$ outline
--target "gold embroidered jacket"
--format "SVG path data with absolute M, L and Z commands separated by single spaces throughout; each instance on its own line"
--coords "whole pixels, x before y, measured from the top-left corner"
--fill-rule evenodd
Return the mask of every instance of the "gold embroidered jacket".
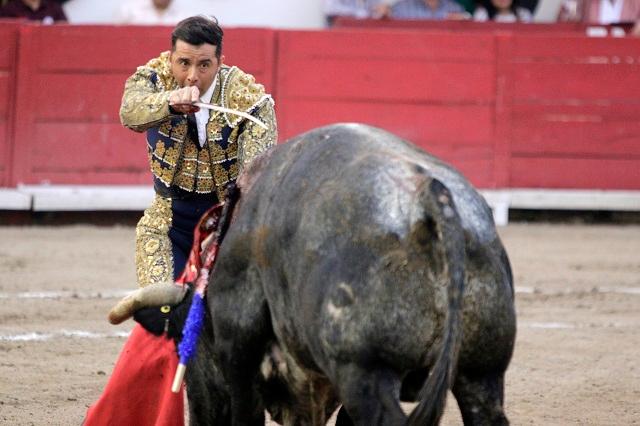
M 236 115 L 211 111 L 206 128 L 207 142 L 203 149 L 198 149 L 198 140 L 189 135 L 186 115 L 170 114 L 168 101 L 170 92 L 179 88 L 170 71 L 169 52 L 165 52 L 141 67 L 127 80 L 120 110 L 120 117 L 123 125 L 137 132 L 146 131 L 150 164 L 156 183 L 168 187 L 178 187 L 189 192 L 208 193 L 215 191 L 221 200 L 225 184 L 236 179 L 240 169 L 258 155 L 276 143 L 277 137 L 276 119 L 271 96 L 266 94 L 263 86 L 256 83 L 253 76 L 242 71 L 238 67 L 220 66 L 212 99 L 213 104 L 249 113 L 268 125 L 266 130 L 251 121 Z

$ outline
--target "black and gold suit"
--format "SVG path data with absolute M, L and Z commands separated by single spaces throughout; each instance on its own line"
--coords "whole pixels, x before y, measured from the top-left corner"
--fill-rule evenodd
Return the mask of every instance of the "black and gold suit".
M 146 210 L 136 229 L 136 267 L 139 286 L 176 279 L 182 271 L 193 240 L 193 230 L 201 215 L 221 198 L 226 184 L 236 179 L 240 170 L 254 158 L 276 143 L 277 131 L 273 100 L 250 74 L 245 73 L 238 68 L 222 65 L 218 71 L 211 103 L 253 115 L 267 125 L 266 130 L 250 120 L 234 114 L 211 111 L 206 128 L 206 143 L 202 147 L 198 140 L 196 122 L 183 114 L 172 114 L 169 107 L 169 96 L 171 91 L 179 88 L 170 71 L 169 52 L 165 52 L 138 69 L 126 82 L 120 113 L 122 124 L 135 131 L 147 133 L 148 156 L 156 194 L 151 206 Z

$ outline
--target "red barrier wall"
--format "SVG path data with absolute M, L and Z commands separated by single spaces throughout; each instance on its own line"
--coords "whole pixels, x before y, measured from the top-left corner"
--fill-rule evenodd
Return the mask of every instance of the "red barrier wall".
M 361 122 L 381 127 L 400 135 L 429 151 L 455 164 L 480 187 L 494 186 L 493 136 L 495 93 L 495 45 L 491 36 L 480 34 L 472 38 L 454 34 L 396 31 L 335 31 L 328 32 L 282 32 L 279 36 L 278 77 L 278 110 L 281 135 L 286 138 L 317 126 L 339 121 Z
M 16 79 L 17 52 L 19 24 L 15 24 L 8 23 L 0 26 L 0 40 L 2 40 L 3 47 L 0 51 L 0 187 L 9 185 L 10 181 L 13 134 L 13 125 Z
M 348 28 L 325 31 L 275 31 L 264 29 L 229 29 L 225 31 L 225 62 L 240 66 L 265 84 L 276 100 L 281 140 L 318 126 L 339 121 L 357 121 L 378 126 L 398 134 L 457 166 L 478 188 L 519 188 L 640 189 L 640 39 L 594 38 L 568 33 L 563 25 L 548 32 L 538 30 L 520 34 L 488 26 L 484 32 L 476 25 L 472 31 Z M 148 184 L 150 180 L 146 162 L 144 136 L 125 129 L 119 124 L 118 111 L 124 80 L 140 65 L 169 46 L 170 27 L 47 26 L 2 23 L 0 29 L 8 48 L 0 52 L 0 186 L 49 182 L 53 184 Z M 15 78 L 15 63 L 20 75 Z
M 19 66 L 21 70 L 17 104 L 13 183 L 39 184 L 44 182 L 56 184 L 142 184 L 150 182 L 143 135 L 137 134 L 122 127 L 119 121 L 118 113 L 124 81 L 137 67 L 170 47 L 170 27 L 47 26 L 25 25 L 20 29 L 20 43 Z M 271 30 L 259 29 L 226 30 L 225 47 L 226 58 L 252 73 L 268 87 L 273 87 L 274 35 Z M 242 55 L 246 51 L 256 51 L 251 55 Z
M 511 174 L 506 186 L 513 187 L 615 189 L 640 189 L 640 39 L 591 38 L 574 36 L 560 38 L 543 36 L 531 37 L 515 35 L 504 58 L 510 82 L 505 96 L 507 104 L 511 105 L 510 115 L 506 117 L 505 123 L 509 129 L 511 157 L 509 167 Z

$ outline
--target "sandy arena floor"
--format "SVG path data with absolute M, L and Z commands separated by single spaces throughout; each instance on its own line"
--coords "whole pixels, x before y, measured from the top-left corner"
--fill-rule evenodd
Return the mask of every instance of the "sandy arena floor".
M 499 229 L 514 268 L 519 324 L 515 354 L 507 374 L 506 393 L 506 412 L 513 425 L 619 425 L 640 424 L 640 243 L 640 226 L 607 226 L 516 224 Z M 115 301 L 135 286 L 134 263 L 134 229 L 130 227 L 67 226 L 63 227 L 0 227 L 0 425 L 79 425 L 89 404 L 95 400 L 106 382 L 132 322 L 115 327 L 107 323 L 106 314 Z M 462 424 L 454 401 L 450 398 L 443 425 Z

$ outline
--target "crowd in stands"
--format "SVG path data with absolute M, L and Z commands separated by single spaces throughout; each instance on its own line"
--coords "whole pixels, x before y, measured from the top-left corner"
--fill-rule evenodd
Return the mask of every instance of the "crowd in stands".
M 533 22 L 533 15 L 539 3 L 550 2 L 560 5 L 557 17 L 558 22 L 580 22 L 586 24 L 608 25 L 618 23 L 636 23 L 632 33 L 640 37 L 640 0 L 324 0 L 324 12 L 329 26 L 333 25 L 337 18 L 342 17 L 365 19 L 445 20 L 464 20 L 504 22 Z M 184 18 L 174 0 L 128 0 L 123 2 L 115 18 L 114 23 L 129 24 L 174 24 Z M 0 0 L 0 17 L 23 18 L 49 23 L 66 21 L 67 19 L 61 5 L 67 0 Z
M 324 6 L 328 24 L 332 25 L 338 17 L 363 18 L 369 19 L 450 20 L 468 19 L 482 22 L 486 21 L 505 22 L 531 22 L 538 3 L 550 0 L 324 0 Z M 587 24 L 598 24 L 602 25 L 640 22 L 640 0 L 551 0 L 560 5 L 557 17 L 558 22 L 581 22 Z M 636 25 L 636 29 L 640 36 L 640 25 Z
M 0 9 L 0 18 L 25 18 L 30 20 L 39 21 L 45 24 L 51 24 L 55 22 L 63 22 L 68 20 L 61 5 L 65 1 L 53 0 L 1 0 L 2 7 Z
M 173 25 L 187 17 L 174 0 L 128 0 L 121 3 L 112 22 L 120 24 L 161 25 Z M 13 18 L 40 21 L 45 24 L 67 21 L 62 5 L 68 0 L 0 0 L 0 18 Z
M 128 0 L 121 4 L 116 14 L 115 23 L 122 24 L 153 25 L 172 25 L 177 23 L 186 17 L 177 3 L 171 0 Z

